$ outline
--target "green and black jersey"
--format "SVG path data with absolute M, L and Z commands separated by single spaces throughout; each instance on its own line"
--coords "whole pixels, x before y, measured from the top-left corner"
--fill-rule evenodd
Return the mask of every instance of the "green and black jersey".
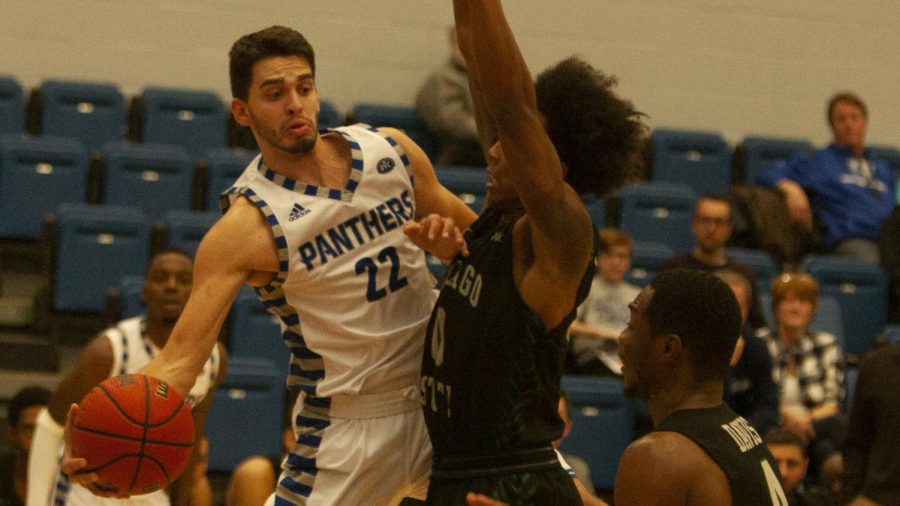
M 523 301 L 514 283 L 512 235 L 516 219 L 488 208 L 465 234 L 470 254 L 466 259 L 458 255 L 450 266 L 429 324 L 424 353 L 421 383 L 425 417 L 433 445 L 436 470 L 451 461 L 468 467 L 480 467 L 479 463 L 500 467 L 518 460 L 514 455 L 524 450 L 549 447 L 551 441 L 561 436 L 563 424 L 558 415 L 559 388 L 567 343 L 566 334 L 577 307 L 587 295 L 594 272 L 593 261 L 587 267 L 571 312 L 555 329 L 545 329 L 541 320 Z
M 725 473 L 731 485 L 732 496 L 734 505 L 760 506 L 770 504 L 774 506 L 788 505 L 779 478 L 777 464 L 753 427 L 744 419 L 723 404 L 716 407 L 708 408 L 680 410 L 673 412 L 656 427 L 653 431 L 670 431 L 679 433 L 691 439 L 707 453 Z

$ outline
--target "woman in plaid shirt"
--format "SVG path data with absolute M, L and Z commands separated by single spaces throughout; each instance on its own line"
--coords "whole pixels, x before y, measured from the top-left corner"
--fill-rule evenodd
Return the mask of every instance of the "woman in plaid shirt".
M 840 403 L 844 393 L 844 361 L 838 340 L 833 334 L 809 329 L 809 325 L 817 310 L 819 295 L 818 283 L 807 273 L 789 273 L 781 276 L 772 283 L 772 304 L 775 323 L 772 331 L 763 336 L 772 359 L 773 379 L 780 389 L 780 413 L 782 425 L 809 444 L 812 466 L 821 469 L 830 458 L 833 465 L 838 462 L 840 444 L 845 423 L 840 410 Z

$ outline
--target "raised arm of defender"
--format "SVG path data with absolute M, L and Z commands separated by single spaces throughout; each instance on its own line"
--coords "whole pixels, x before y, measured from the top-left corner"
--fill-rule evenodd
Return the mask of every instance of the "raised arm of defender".
M 454 0 L 454 9 L 460 46 L 466 59 L 472 93 L 483 142 L 491 142 L 494 134 L 499 143 L 485 147 L 491 165 L 492 177 L 506 182 L 514 189 L 527 214 L 517 229 L 530 257 L 518 256 L 516 260 L 525 270 L 519 281 L 520 291 L 528 304 L 551 326 L 559 322 L 573 306 L 575 289 L 591 256 L 592 226 L 589 217 L 578 195 L 563 179 L 565 170 L 545 129 L 537 103 L 533 79 L 522 57 L 498 0 Z

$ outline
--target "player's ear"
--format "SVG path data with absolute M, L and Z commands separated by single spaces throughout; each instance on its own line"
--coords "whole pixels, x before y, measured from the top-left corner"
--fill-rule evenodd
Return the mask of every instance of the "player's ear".
M 231 111 L 234 118 L 237 123 L 243 126 L 249 126 L 250 120 L 246 102 L 238 98 L 234 97 L 231 102 Z
M 671 360 L 677 358 L 681 353 L 683 348 L 683 344 L 680 336 L 676 334 L 666 334 L 660 337 L 661 347 L 660 352 L 665 359 Z

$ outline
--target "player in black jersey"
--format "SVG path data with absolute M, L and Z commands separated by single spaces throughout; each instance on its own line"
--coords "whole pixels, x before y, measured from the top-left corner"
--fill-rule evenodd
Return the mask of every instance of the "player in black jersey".
M 507 23 L 499 0 L 454 0 L 454 10 L 459 41 L 466 60 L 481 141 L 490 167 L 485 211 L 466 233 L 469 256 L 458 255 L 451 263 L 429 325 L 421 380 L 425 416 L 434 449 L 434 462 L 428 504 L 464 504 L 469 490 L 515 505 L 582 504 L 572 478 L 563 468 L 550 443 L 561 436 L 563 425 L 557 410 L 568 326 L 590 286 L 597 239 L 579 193 L 605 194 L 619 185 L 638 158 L 644 127 L 632 104 L 617 98 L 610 90 L 615 82 L 576 58 L 563 61 L 533 81 Z M 412 239 L 427 228 L 410 226 Z
M 723 380 L 741 328 L 740 310 L 731 289 L 714 275 L 700 271 L 675 270 L 659 273 L 631 304 L 631 321 L 619 340 L 619 350 L 624 364 L 623 375 L 626 392 L 646 401 L 654 424 L 654 431 L 630 445 L 620 461 L 615 486 L 616 506 L 689 505 L 788 505 L 777 472 L 778 467 L 757 433 L 748 422 L 723 404 Z

